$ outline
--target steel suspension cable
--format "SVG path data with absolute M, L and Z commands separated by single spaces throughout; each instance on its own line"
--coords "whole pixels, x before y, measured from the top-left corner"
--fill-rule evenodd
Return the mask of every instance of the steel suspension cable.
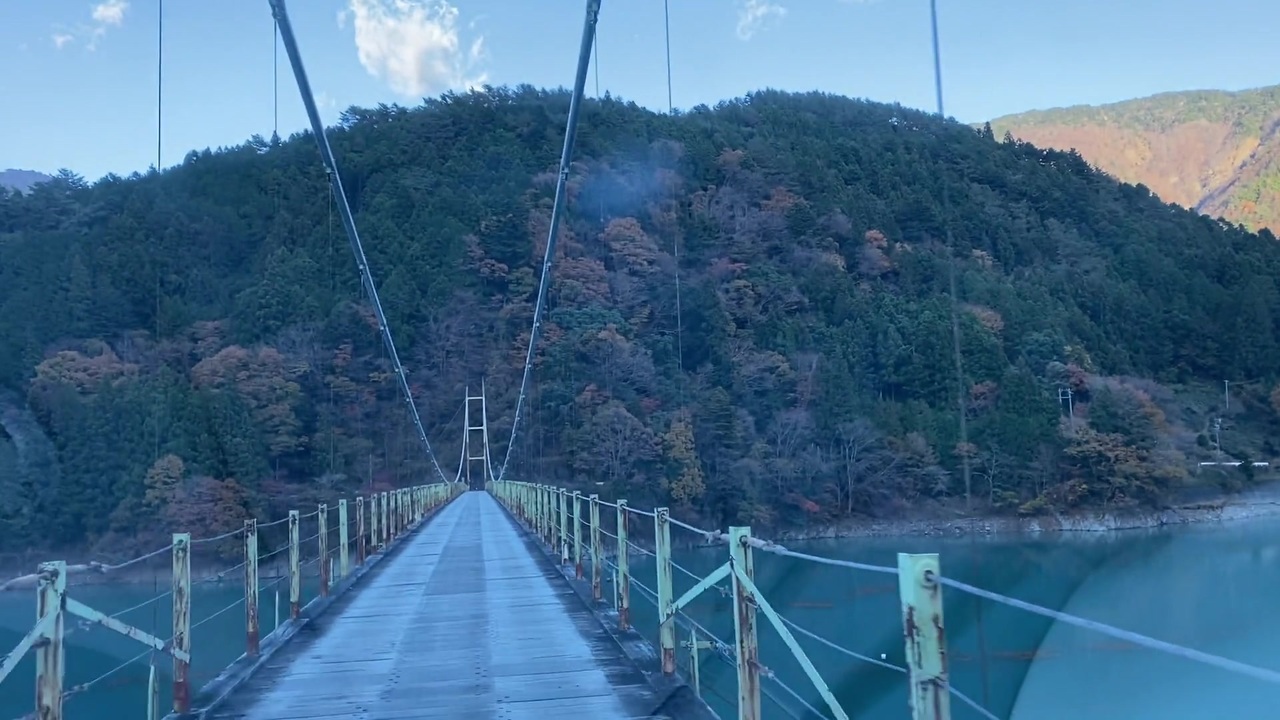
M 340 174 L 321 119 L 300 55 L 299 48 L 290 23 L 284 0 L 269 0 L 279 31 L 280 39 L 284 44 L 314 136 L 327 172 L 342 222 L 348 236 L 364 286 L 376 314 L 382 339 L 396 375 L 405 401 L 426 454 L 435 472 L 443 482 L 449 482 L 442 471 L 428 438 L 385 316 L 342 183 Z
M 958 426 L 960 445 L 966 450 L 961 454 L 962 474 L 965 491 L 966 511 L 971 507 L 972 476 L 967 427 L 966 393 L 963 364 L 956 268 L 955 246 L 952 225 L 949 180 L 942 174 L 942 194 L 945 232 L 948 257 L 948 272 L 950 303 L 950 316 L 957 387 L 957 398 Z M 939 121 L 946 122 L 944 111 L 937 6 L 937 0 L 930 0 L 932 43 L 936 105 Z
M 163 91 L 163 12 L 164 0 L 159 0 L 158 4 L 157 29 L 157 118 L 156 141 L 156 171 L 158 174 L 161 170 L 162 140 L 162 113 Z
M 571 98 L 550 223 L 529 342 L 509 440 L 497 479 L 502 480 L 507 469 L 518 432 L 532 370 L 534 354 L 541 327 L 541 315 L 546 301 L 556 244 L 556 238 L 566 196 L 566 186 L 586 79 L 591 63 L 591 57 L 601 0 L 588 0 L 584 23 L 574 87 Z

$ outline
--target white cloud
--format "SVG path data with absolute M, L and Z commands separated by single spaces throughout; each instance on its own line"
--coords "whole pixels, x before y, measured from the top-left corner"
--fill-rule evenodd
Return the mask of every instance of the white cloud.
M 428 96 L 450 89 L 478 87 L 488 79 L 479 67 L 485 57 L 483 37 L 478 36 L 465 47 L 458 30 L 458 9 L 445 0 L 348 0 L 348 11 L 339 17 L 339 27 L 345 27 L 348 17 L 352 22 L 358 57 L 367 72 L 385 82 L 394 91 L 405 96 Z
M 92 19 L 101 26 L 111 25 L 118 26 L 122 24 L 126 10 L 128 9 L 128 3 L 124 0 L 107 0 L 94 6 L 92 10 Z
M 74 29 L 60 28 L 50 37 L 56 48 L 60 49 L 74 42 L 83 41 L 87 50 L 96 50 L 98 41 L 106 34 L 109 28 L 122 26 L 129 7 L 127 0 L 105 0 L 92 6 L 90 13 L 91 23 L 78 23 Z
M 736 31 L 739 38 L 743 40 L 749 40 L 767 23 L 775 19 L 780 19 L 786 15 L 786 9 L 780 5 L 764 0 L 739 0 L 738 21 Z

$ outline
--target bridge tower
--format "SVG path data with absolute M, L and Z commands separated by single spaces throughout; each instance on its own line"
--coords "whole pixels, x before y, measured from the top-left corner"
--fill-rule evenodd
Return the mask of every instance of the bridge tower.
M 487 428 L 487 414 L 484 385 L 482 379 L 481 394 L 472 396 L 468 385 L 464 416 L 465 430 L 462 454 L 464 459 L 467 484 L 470 490 L 483 490 L 489 481 L 493 480 L 490 456 L 489 438 Z M 473 467 L 477 462 L 481 463 L 478 472 L 473 475 Z

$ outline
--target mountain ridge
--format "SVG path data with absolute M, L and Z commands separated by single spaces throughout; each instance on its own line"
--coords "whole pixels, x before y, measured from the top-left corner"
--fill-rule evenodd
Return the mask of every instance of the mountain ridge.
M 0 189 L 7 189 L 19 192 L 27 192 L 35 185 L 52 179 L 53 177 L 37 171 L 11 168 L 0 170 Z
M 1230 412 L 1218 407 L 1224 378 L 1275 378 L 1280 354 L 1280 243 L 1166 204 L 1089 166 L 1078 154 L 1009 142 L 921 111 L 816 93 L 764 92 L 675 115 L 656 114 L 615 98 L 585 101 L 524 423 L 511 452 L 511 476 L 576 487 L 643 506 L 668 506 L 690 521 L 777 529 L 932 511 L 1040 515 L 1089 507 L 1157 507 L 1185 490 L 1250 483 L 1248 473 L 1190 475 L 1197 461 L 1216 457 L 1207 432 L 1223 416 L 1222 452 L 1238 459 L 1280 456 L 1277 404 L 1266 383 L 1232 388 Z M 258 137 L 219 152 L 194 151 L 165 172 L 87 183 L 66 173 L 24 195 L 0 194 L 0 386 L 17 391 L 57 453 L 57 486 L 26 469 L 0 513 L 16 542 L 139 543 L 141 526 L 214 534 L 238 527 L 251 508 L 271 514 L 314 505 L 320 493 L 364 492 L 434 476 L 411 428 L 332 206 L 327 179 L 309 132 L 278 143 Z M 533 313 L 569 93 L 521 87 L 442 96 L 414 109 L 392 106 L 348 111 L 328 134 L 427 433 L 441 458 L 457 458 L 463 391 L 485 382 L 490 427 L 510 428 Z M 0 451 L 0 476 L 26 461 Z M 506 432 L 497 433 L 493 455 L 507 457 Z M 954 362 L 956 325 L 964 370 Z
M 1280 226 L 1280 85 L 1234 91 L 1216 90 L 1175 91 L 1102 105 L 1082 105 L 1031 111 L 991 119 L 992 130 L 999 135 L 1009 132 L 1013 137 L 1043 147 L 1077 150 L 1089 162 L 1125 182 L 1145 185 L 1163 199 L 1214 217 L 1222 217 L 1255 230 Z

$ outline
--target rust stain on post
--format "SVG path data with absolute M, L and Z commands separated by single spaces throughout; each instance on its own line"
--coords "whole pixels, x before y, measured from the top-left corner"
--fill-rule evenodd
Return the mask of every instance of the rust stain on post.
M 321 503 L 318 508 L 318 554 L 319 576 L 319 597 L 327 597 L 329 593 L 330 577 L 330 561 L 328 549 L 328 537 L 327 504 Z
M 301 592 L 300 565 L 299 530 L 299 511 L 291 510 L 288 517 L 289 536 L 290 542 L 289 550 L 290 596 L 290 618 L 296 620 L 300 615 L 301 604 L 300 600 Z
M 63 637 L 65 630 L 65 614 L 64 609 L 67 573 L 65 561 L 41 563 L 37 570 L 37 616 L 41 619 L 49 615 L 56 615 L 53 623 L 38 641 L 35 650 L 36 674 L 36 717 L 42 720 L 62 720 L 63 684 L 65 669 Z
M 246 654 L 251 657 L 258 656 L 260 647 L 258 568 L 258 541 L 256 519 L 245 520 L 245 599 L 246 621 Z
M 904 642 L 909 674 L 910 704 L 913 720 L 950 720 L 950 703 L 942 594 L 938 556 L 934 554 L 910 554 L 902 553 L 898 555 L 899 585 L 902 605 Z
M 190 624 L 191 600 L 190 593 L 190 535 L 186 533 L 175 533 L 173 537 L 172 566 L 173 628 L 172 648 L 190 655 L 191 649 Z M 173 709 L 175 713 L 187 713 L 190 709 L 190 693 L 189 662 L 181 659 L 175 655 L 173 662 Z
M 365 505 L 363 497 L 357 497 L 356 502 L 356 522 L 357 544 L 357 556 L 356 561 L 357 565 L 363 565 L 366 559 L 367 555 L 365 528 L 365 514 L 364 509 Z
M 735 571 L 732 580 L 735 608 L 735 639 L 736 643 L 739 716 L 740 720 L 761 720 L 761 704 L 760 671 L 755 601 L 750 592 L 739 579 Z M 754 566 L 750 542 L 751 532 L 750 527 L 730 527 L 730 563 L 754 583 Z

